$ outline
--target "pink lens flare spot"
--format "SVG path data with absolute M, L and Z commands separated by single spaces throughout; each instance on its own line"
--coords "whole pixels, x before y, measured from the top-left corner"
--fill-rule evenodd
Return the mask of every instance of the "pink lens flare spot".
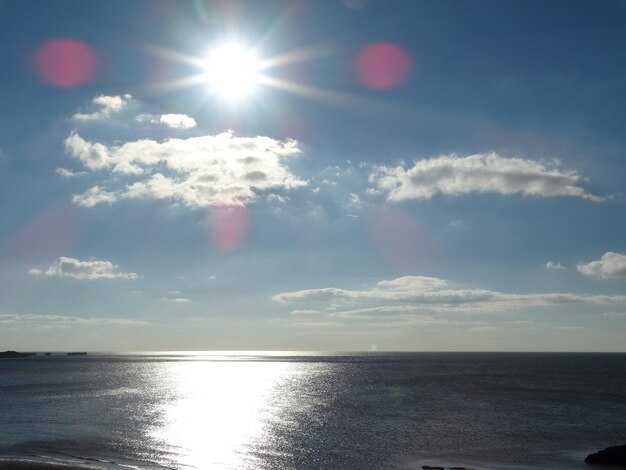
M 358 81 L 365 86 L 377 90 L 383 90 L 395 87 L 404 83 L 407 79 L 411 68 L 412 62 L 411 56 L 403 49 L 399 46 L 391 43 L 378 43 L 367 46 L 360 51 L 354 60 L 353 65 L 354 72 Z
M 386 207 L 381 207 L 374 210 L 370 217 L 369 222 L 370 235 L 379 254 L 391 265 L 400 268 L 412 268 L 420 265 L 433 254 L 433 244 L 429 236 L 411 216 L 404 212 Z
M 0 253 L 5 252 L 10 255 L 29 262 L 37 263 L 44 259 L 50 259 L 66 255 L 78 238 L 78 226 L 76 215 L 70 207 L 56 207 L 38 215 L 9 238 L 6 244 L 0 248 Z
M 93 77 L 97 68 L 97 58 L 93 50 L 88 46 L 78 41 L 62 39 L 47 41 L 36 50 L 32 57 L 32 64 L 35 71 L 40 80 L 50 85 L 62 88 L 74 88 L 89 82 Z
M 221 205 L 209 209 L 206 221 L 206 230 L 214 246 L 221 252 L 229 253 L 234 251 L 244 243 L 247 234 L 249 222 L 248 211 L 246 207 L 242 205 Z

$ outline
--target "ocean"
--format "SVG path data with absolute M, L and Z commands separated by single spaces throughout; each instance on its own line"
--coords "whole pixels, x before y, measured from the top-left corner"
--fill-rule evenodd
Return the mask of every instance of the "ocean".
M 421 469 L 422 465 L 460 466 L 478 469 L 584 469 L 584 455 L 611 445 L 626 444 L 626 354 L 506 353 L 241 353 L 171 353 L 56 355 L 0 360 L 0 458 L 86 464 L 97 469 L 274 469 L 314 470 Z

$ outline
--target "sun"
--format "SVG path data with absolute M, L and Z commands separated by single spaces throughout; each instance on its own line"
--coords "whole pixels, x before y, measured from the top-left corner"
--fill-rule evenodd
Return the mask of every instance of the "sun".
M 236 101 L 250 94 L 259 80 L 259 74 L 260 64 L 252 52 L 240 44 L 236 43 L 227 43 L 210 50 L 206 64 L 206 78 L 211 91 L 221 98 L 230 101 Z

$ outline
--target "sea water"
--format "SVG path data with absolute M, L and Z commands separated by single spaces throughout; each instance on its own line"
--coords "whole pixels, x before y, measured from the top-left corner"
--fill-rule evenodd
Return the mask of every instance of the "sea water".
M 0 457 L 90 464 L 97 468 L 176 469 L 342 469 L 417 469 L 426 464 L 477 468 L 566 469 L 586 468 L 582 461 L 587 453 L 612 445 L 626 444 L 626 354 L 419 353 L 333 354 L 291 353 L 148 353 L 144 354 L 91 354 L 87 356 L 52 355 L 0 360 Z

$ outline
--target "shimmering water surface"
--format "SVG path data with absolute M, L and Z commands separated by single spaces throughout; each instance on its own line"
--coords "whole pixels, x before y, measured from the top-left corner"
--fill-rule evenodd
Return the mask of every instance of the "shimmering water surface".
M 141 469 L 414 469 L 430 463 L 488 468 L 506 467 L 564 469 L 586 468 L 580 461 L 590 451 L 617 444 L 626 444 L 626 355 L 590 354 L 502 354 L 498 353 L 304 354 L 193 353 L 189 354 L 141 354 L 73 356 L 56 355 L 0 360 L 0 458 L 19 457 L 68 462 L 86 462 L 99 468 L 118 468 L 123 465 Z

